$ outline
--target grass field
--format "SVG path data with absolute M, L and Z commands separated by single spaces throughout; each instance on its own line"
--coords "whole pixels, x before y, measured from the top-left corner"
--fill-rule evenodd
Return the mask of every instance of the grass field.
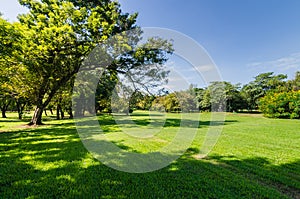
M 8 114 L 9 119 L 0 119 L 0 198 L 300 198 L 300 120 L 268 119 L 256 114 L 226 114 L 226 119 L 222 134 L 214 148 L 207 157 L 195 160 L 194 155 L 198 153 L 209 127 L 210 113 L 202 113 L 194 142 L 183 156 L 167 167 L 150 173 L 134 174 L 118 171 L 105 166 L 93 157 L 82 144 L 72 120 L 57 121 L 47 117 L 44 126 L 29 128 L 25 126 L 26 121 L 18 121 L 15 114 Z M 175 135 L 177 130 L 180 126 L 180 119 L 179 114 L 168 114 L 166 122 L 160 121 L 159 117 L 155 118 L 157 123 L 165 126 L 160 133 L 151 138 L 138 138 L 122 133 L 122 131 L 145 132 L 149 127 L 149 116 L 144 112 L 135 112 L 131 118 L 136 125 L 124 122 L 120 125 L 115 124 L 112 116 L 106 115 L 99 116 L 99 120 L 108 139 L 123 149 L 140 153 L 152 152 L 169 143 Z M 195 117 L 190 118 L 191 122 L 198 119 L 195 112 Z

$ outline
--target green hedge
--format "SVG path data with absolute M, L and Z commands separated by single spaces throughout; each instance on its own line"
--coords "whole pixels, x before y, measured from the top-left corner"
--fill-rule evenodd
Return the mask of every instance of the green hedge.
M 265 97 L 261 98 L 259 105 L 260 110 L 261 110 L 266 117 L 277 118 L 284 118 L 299 119 L 300 117 L 300 91 L 289 91 L 291 92 L 270 93 L 268 93 Z

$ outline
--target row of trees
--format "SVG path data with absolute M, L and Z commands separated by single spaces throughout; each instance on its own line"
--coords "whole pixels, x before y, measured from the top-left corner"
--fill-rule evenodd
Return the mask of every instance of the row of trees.
M 264 73 L 259 75 L 251 82 L 243 87 L 226 82 L 213 82 L 206 88 L 196 88 L 191 86 L 188 90 L 171 93 L 164 92 L 154 95 L 149 92 L 149 88 L 158 87 L 167 80 L 168 72 L 164 66 L 168 56 L 173 51 L 171 42 L 158 38 L 149 38 L 147 42 L 141 45 L 137 45 L 142 38 L 142 31 L 136 25 L 137 14 L 130 15 L 121 11 L 120 4 L 111 0 L 87 0 L 83 1 L 71 0 L 19 0 L 20 4 L 29 8 L 29 13 L 18 16 L 18 22 L 11 23 L 0 17 L 0 106 L 2 117 L 6 117 L 6 110 L 17 110 L 21 120 L 25 109 L 34 111 L 30 124 L 35 125 L 42 123 L 42 114 L 45 109 L 56 109 L 57 118 L 63 118 L 66 111 L 73 118 L 72 101 L 72 96 L 75 79 L 81 67 L 91 52 L 102 43 L 125 31 L 132 31 L 126 37 L 118 36 L 118 41 L 102 50 L 107 58 L 107 65 L 101 65 L 104 69 L 96 89 L 95 109 L 100 112 L 122 111 L 128 113 L 134 109 L 149 109 L 171 111 L 210 111 L 214 104 L 219 104 L 219 110 L 233 111 L 261 109 L 266 116 L 299 118 L 299 94 L 298 96 L 300 75 L 298 71 L 294 80 L 286 81 L 287 76 L 282 74 Z M 120 77 L 125 78 L 132 86 L 128 95 L 124 94 L 125 103 L 119 98 L 115 104 L 110 103 L 120 81 Z M 75 99 L 78 109 L 75 114 L 82 115 L 95 107 L 89 107 L 87 101 L 79 103 Z M 88 95 L 94 95 L 94 92 L 85 92 L 78 95 L 78 101 Z M 115 48 L 123 53 L 117 55 L 104 50 Z M 93 63 L 88 70 L 94 69 L 100 63 Z M 102 59 L 98 62 L 106 63 L 106 60 Z M 289 100 L 283 102 L 284 98 Z
M 262 111 L 264 115 L 269 117 L 292 118 L 300 118 L 300 72 L 296 73 L 295 78 L 291 80 L 287 80 L 287 76 L 282 74 L 276 75 L 272 72 L 260 74 L 254 78 L 254 80 L 243 86 L 239 84 L 234 85 L 229 82 L 213 82 L 206 88 L 196 88 L 192 85 L 186 91 L 179 91 L 150 98 L 149 96 L 144 97 L 134 98 L 137 103 L 131 108 L 148 109 L 151 107 L 153 110 L 170 112 L 189 111 L 211 111 L 213 103 L 221 106 L 221 110 L 225 110 L 229 112 L 248 111 Z M 141 104 L 147 104 L 142 106 Z
M 136 25 L 137 14 L 122 13 L 119 2 L 111 0 L 87 0 L 83 1 L 73 0 L 19 0 L 20 4 L 28 8 L 29 13 L 18 16 L 18 22 L 12 24 L 0 16 L 0 105 L 3 117 L 6 117 L 5 112 L 9 109 L 17 110 L 21 120 L 25 108 L 29 109 L 33 106 L 35 111 L 31 120 L 30 125 L 42 124 L 42 114 L 45 109 L 57 108 L 57 117 L 64 117 L 64 111 L 68 112 L 71 117 L 73 116 L 71 97 L 74 80 L 84 61 L 96 46 L 125 31 L 137 30 L 132 32 L 126 40 L 119 42 L 117 48 L 127 48 L 126 52 L 112 59 L 113 61 L 104 66 L 105 73 L 99 83 L 98 96 L 98 110 L 102 109 L 100 101 L 106 101 L 105 97 L 110 91 L 110 87 L 116 84 L 119 74 L 129 77 L 133 73 L 144 77 L 132 79 L 137 85 L 140 79 L 153 78 L 155 73 L 159 75 L 153 80 L 158 82 L 166 79 L 168 71 L 164 71 L 163 64 L 167 59 L 167 55 L 173 51 L 171 43 L 159 38 L 150 38 L 144 45 L 137 45 L 142 38 L 142 32 Z M 144 67 L 144 65 L 156 65 L 155 69 L 150 67 Z M 142 73 L 134 73 L 133 71 L 145 71 Z M 147 86 L 159 85 L 151 83 Z M 148 48 L 154 45 L 156 49 Z M 106 55 L 111 56 L 107 51 Z

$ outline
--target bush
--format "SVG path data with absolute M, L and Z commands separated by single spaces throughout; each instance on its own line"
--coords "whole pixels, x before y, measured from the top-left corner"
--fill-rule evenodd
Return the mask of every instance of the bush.
M 271 93 L 271 92 L 261 99 L 259 103 L 259 107 L 260 109 L 266 117 L 277 118 L 284 118 L 299 119 L 300 117 L 300 91 L 289 91 L 291 92 Z

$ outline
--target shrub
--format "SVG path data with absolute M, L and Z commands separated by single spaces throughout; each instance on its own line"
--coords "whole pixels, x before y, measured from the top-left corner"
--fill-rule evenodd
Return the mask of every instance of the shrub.
M 259 107 L 260 109 L 266 117 L 277 118 L 284 118 L 299 119 L 300 117 L 300 91 L 289 91 L 291 92 L 287 92 L 273 93 L 271 92 L 261 99 L 259 103 Z

